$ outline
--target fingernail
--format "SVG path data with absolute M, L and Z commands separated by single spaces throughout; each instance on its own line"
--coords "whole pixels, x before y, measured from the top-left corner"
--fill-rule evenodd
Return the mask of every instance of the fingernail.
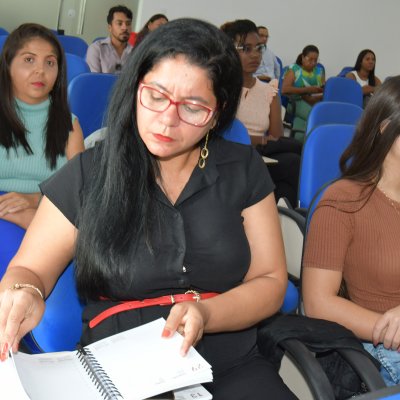
M 180 355 L 183 357 L 186 356 L 187 352 L 187 350 L 182 348 L 180 351 Z
M 3 360 L 7 359 L 8 355 L 8 343 L 4 343 L 1 349 L 1 353 L 0 358 L 1 356 L 1 361 L 5 361 Z
M 170 337 L 171 333 L 171 331 L 169 329 L 165 328 L 164 328 L 162 332 L 162 337 L 166 338 Z

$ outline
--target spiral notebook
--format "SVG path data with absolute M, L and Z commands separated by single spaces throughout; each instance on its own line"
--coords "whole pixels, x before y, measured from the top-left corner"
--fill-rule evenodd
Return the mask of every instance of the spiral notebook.
M 57 400 L 83 399 L 88 400 L 143 400 L 163 393 L 167 394 L 154 398 L 161 399 L 192 400 L 208 400 L 213 398 L 199 383 L 212 381 L 211 367 L 193 347 L 183 358 L 179 353 L 183 337 L 176 333 L 172 338 L 164 339 L 160 337 L 165 321 L 161 318 L 148 324 L 114 335 L 72 352 L 61 352 L 30 355 L 19 352 L 0 366 L 0 381 L 1 393 L 7 393 L 6 399 Z M 24 390 L 28 396 L 23 397 Z

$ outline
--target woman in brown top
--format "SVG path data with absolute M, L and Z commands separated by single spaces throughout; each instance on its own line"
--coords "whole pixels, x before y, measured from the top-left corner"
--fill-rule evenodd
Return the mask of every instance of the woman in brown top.
M 308 234 L 304 258 L 303 291 L 305 311 L 308 316 L 330 320 L 341 324 L 352 330 L 364 343 L 364 347 L 382 363 L 381 373 L 388 385 L 399 384 L 400 378 L 400 179 L 400 75 L 388 80 L 378 89 L 368 105 L 358 126 L 353 141 L 344 153 L 340 161 L 343 178 L 329 187 L 315 210 Z M 344 298 L 339 293 L 343 282 L 348 290 Z

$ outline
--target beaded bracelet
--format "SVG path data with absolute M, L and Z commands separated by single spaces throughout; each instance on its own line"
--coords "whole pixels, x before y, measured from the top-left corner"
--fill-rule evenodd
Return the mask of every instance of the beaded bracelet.
M 25 288 L 29 288 L 34 290 L 39 294 L 43 301 L 44 299 L 44 298 L 43 294 L 41 290 L 35 286 L 31 284 L 27 284 L 17 283 L 10 287 L 11 290 L 16 290 Z

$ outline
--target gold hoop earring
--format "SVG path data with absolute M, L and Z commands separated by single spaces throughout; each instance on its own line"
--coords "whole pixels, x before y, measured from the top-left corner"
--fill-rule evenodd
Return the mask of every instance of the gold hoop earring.
M 209 152 L 208 148 L 207 147 L 209 135 L 209 131 L 206 136 L 204 145 L 200 152 L 200 158 L 198 164 L 199 168 L 203 169 L 205 167 L 206 163 L 206 159 L 208 158 Z

